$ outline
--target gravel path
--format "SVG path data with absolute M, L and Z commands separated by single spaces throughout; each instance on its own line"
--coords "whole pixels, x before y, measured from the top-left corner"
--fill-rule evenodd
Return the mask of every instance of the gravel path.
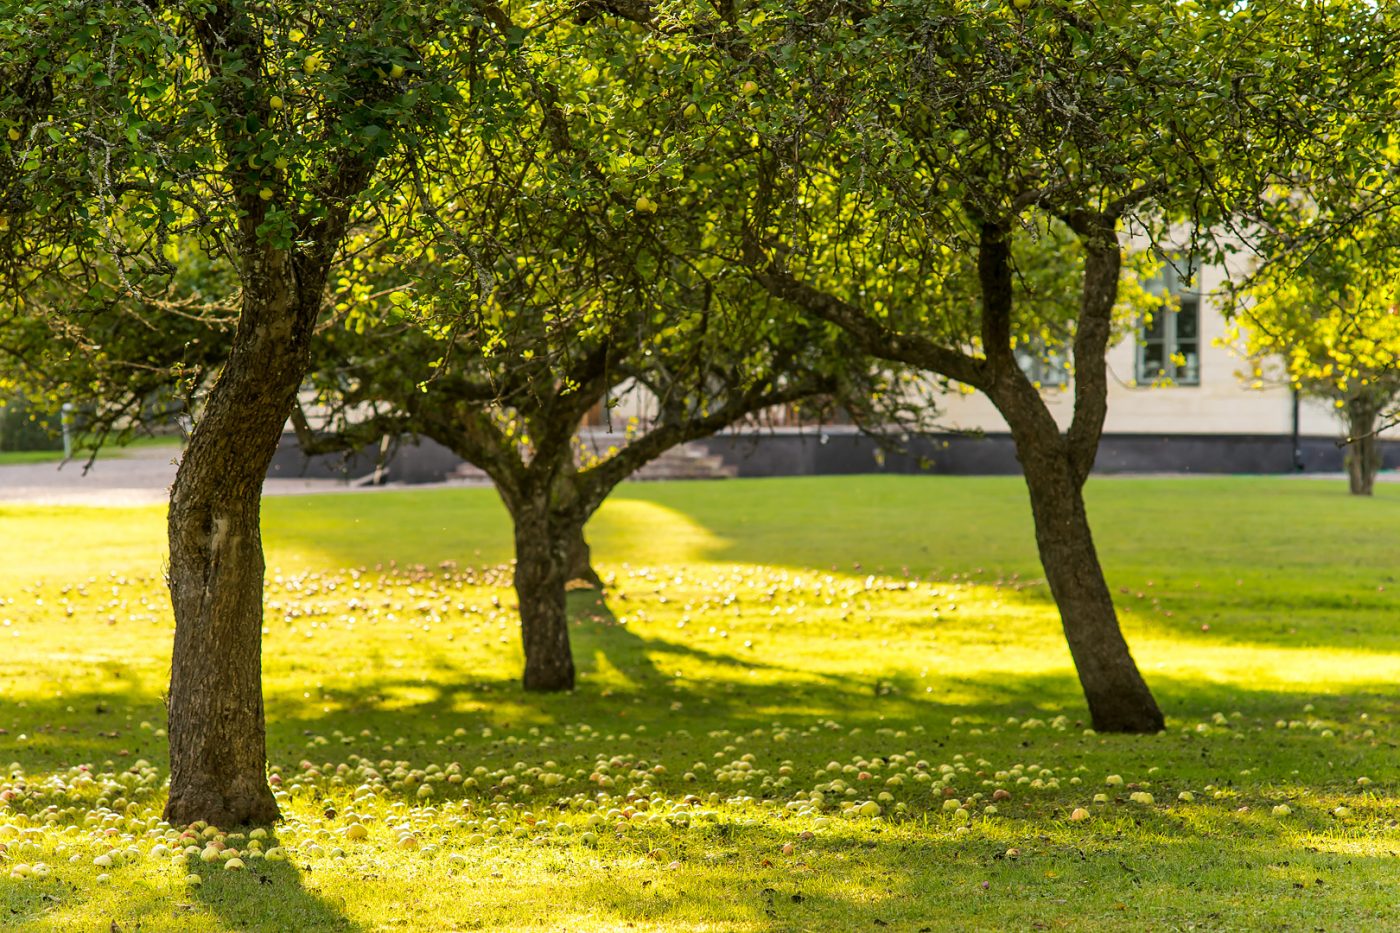
M 180 450 L 170 447 L 129 448 L 118 455 L 101 458 L 84 472 L 84 461 L 74 461 L 64 464 L 46 463 L 0 466 L 0 502 L 58 505 L 92 505 L 125 506 L 164 503 L 168 498 L 169 488 L 174 480 Z M 264 486 L 264 495 L 281 495 L 351 491 L 359 488 L 335 479 L 269 479 Z
M 124 450 L 120 454 L 99 459 L 85 473 L 83 461 L 0 466 L 0 502 L 58 505 L 95 505 L 118 506 L 159 504 L 167 501 L 169 489 L 174 480 L 179 451 L 171 447 L 144 447 Z M 338 479 L 267 479 L 263 495 L 271 496 L 322 493 L 362 493 L 406 488 L 423 489 L 445 486 L 482 485 L 468 481 L 453 481 L 408 487 L 393 483 L 382 486 L 357 485 Z M 1095 477 L 1101 479 L 1142 477 L 1163 478 L 1205 477 L 1218 474 L 1178 474 L 1117 474 Z M 1345 475 L 1338 473 L 1284 474 L 1300 479 L 1345 481 Z M 1400 481 L 1400 471 L 1382 471 L 1376 479 L 1380 482 Z

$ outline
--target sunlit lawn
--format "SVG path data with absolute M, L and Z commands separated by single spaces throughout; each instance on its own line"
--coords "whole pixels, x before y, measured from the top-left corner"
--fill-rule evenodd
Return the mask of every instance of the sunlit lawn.
M 246 868 L 230 871 L 202 837 L 184 866 L 171 856 L 194 841 L 159 823 L 166 750 L 161 728 L 172 624 L 161 580 L 162 510 L 0 507 L 0 767 L 13 761 L 0 786 L 0 922 L 21 929 L 540 929 L 1284 929 L 1400 929 L 1400 631 L 1394 575 L 1400 567 L 1400 487 L 1383 484 L 1374 500 L 1351 499 L 1339 483 L 1261 479 L 1095 480 L 1089 490 L 1097 537 L 1134 651 L 1168 716 L 1168 732 L 1156 737 L 1093 736 L 1035 557 L 1023 487 L 1014 479 L 854 477 L 624 486 L 589 528 L 607 593 L 573 595 L 580 688 L 570 696 L 526 695 L 515 685 L 521 662 L 508 568 L 508 524 L 490 489 L 269 499 L 264 510 L 269 559 L 265 659 L 270 756 L 287 818 L 266 841 L 224 837 Z

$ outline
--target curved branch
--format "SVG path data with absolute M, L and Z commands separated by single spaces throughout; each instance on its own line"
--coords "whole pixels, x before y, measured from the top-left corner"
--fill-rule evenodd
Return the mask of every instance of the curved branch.
M 769 267 L 754 273 L 756 279 L 769 293 L 843 329 L 855 339 L 861 350 L 870 355 L 919 367 L 980 389 L 988 383 L 986 361 L 935 343 L 921 336 L 895 333 L 873 320 L 859 307 L 801 281 L 790 273 Z

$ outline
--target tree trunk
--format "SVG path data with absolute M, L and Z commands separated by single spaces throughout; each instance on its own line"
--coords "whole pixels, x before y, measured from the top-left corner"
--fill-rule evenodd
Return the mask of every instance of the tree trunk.
M 1123 637 L 1112 600 L 1093 542 L 1082 493 L 1096 455 L 1106 409 L 1107 384 L 1104 352 L 1111 333 L 1112 310 L 1117 296 L 1121 259 L 1113 215 L 1076 214 L 1066 220 L 1085 244 L 1082 305 L 1075 332 L 1075 408 L 1069 431 L 1062 433 L 1043 399 L 1012 357 L 1010 336 L 1013 289 L 1010 240 L 1001 228 L 983 225 L 978 264 L 983 300 L 984 390 L 1009 424 L 1029 492 L 1039 552 L 1096 731 L 1152 734 L 1163 729 L 1165 719 L 1140 674 Z
M 1093 727 L 1100 732 L 1153 733 L 1163 729 L 1165 719 L 1139 672 L 1123 636 L 1109 590 L 1094 545 L 1079 481 L 1071 464 L 1068 447 L 1060 434 L 1010 424 L 1029 492 L 1040 558 L 1061 616 L 1063 628 L 1090 711 Z
M 569 641 L 566 590 L 570 566 L 570 539 L 551 518 L 546 496 L 539 496 L 536 500 L 519 503 L 511 509 L 514 521 L 516 558 L 515 585 L 520 612 L 525 662 L 523 685 L 526 690 L 548 692 L 572 690 L 575 682 L 575 670 Z M 582 541 L 581 524 L 574 529 L 578 540 Z
M 566 537 L 568 549 L 568 567 L 567 582 L 573 583 L 581 581 L 598 590 L 603 588 L 602 580 L 591 564 L 591 549 L 584 534 L 584 523 L 567 526 L 562 532 Z
M 1349 480 L 1350 494 L 1366 496 L 1372 495 L 1375 476 L 1381 465 L 1381 455 L 1375 431 L 1375 424 L 1380 409 L 1370 398 L 1354 397 L 1346 400 L 1344 411 L 1348 430 L 1348 441 L 1344 458 Z
M 261 680 L 262 607 L 264 564 L 260 534 L 261 487 L 306 367 L 319 295 L 298 303 L 288 260 L 265 256 L 260 287 L 248 287 L 231 354 L 193 431 L 172 489 L 168 523 L 170 557 L 169 582 L 176 625 L 168 701 L 171 785 L 164 818 L 177 825 L 202 819 L 220 827 L 276 821 L 280 812 L 266 780 L 265 725 Z

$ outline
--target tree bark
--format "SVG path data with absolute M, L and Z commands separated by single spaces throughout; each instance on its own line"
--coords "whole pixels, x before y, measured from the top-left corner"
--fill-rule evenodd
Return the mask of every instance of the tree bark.
M 575 671 L 569 638 L 566 593 L 570 564 L 570 538 L 556 521 L 552 522 L 547 497 L 542 495 L 517 503 L 511 509 L 514 522 L 516 559 L 514 584 L 518 600 L 525 660 L 523 687 L 529 691 L 552 692 L 572 690 L 575 683 Z M 582 524 L 574 529 L 580 541 Z
M 565 535 L 568 548 L 568 563 L 567 582 L 572 583 L 581 581 L 593 588 L 602 590 L 603 582 L 591 563 L 591 548 L 584 534 L 584 523 L 566 526 L 561 532 Z
M 263 261 L 257 286 L 248 288 L 230 356 L 193 431 L 172 490 L 168 521 L 170 559 L 169 582 L 176 625 L 168 701 L 171 785 L 164 818 L 176 824 L 202 820 L 221 827 L 276 821 L 280 813 L 266 779 L 265 726 L 261 679 L 262 602 L 264 566 L 259 524 L 262 484 L 306 368 L 320 291 L 300 300 L 289 258 L 269 250 Z
M 1348 441 L 1344 458 L 1349 480 L 1350 493 L 1354 495 L 1369 496 L 1373 494 L 1374 481 L 1381 464 L 1381 453 L 1375 431 L 1375 423 L 1379 413 L 1379 406 L 1370 398 L 1360 396 L 1347 399 L 1344 408 L 1348 434 Z
M 1140 673 L 1123 636 L 1112 598 L 1095 548 L 1082 493 L 1082 483 L 1068 444 L 1033 388 L 1027 397 L 1008 399 L 1003 395 L 997 405 L 1009 423 L 1026 481 L 1034 519 L 1039 556 L 1061 616 L 1062 625 L 1091 716 L 1093 727 L 1100 732 L 1153 733 L 1163 729 L 1165 719 Z
M 1153 733 L 1162 730 L 1165 720 L 1128 649 L 1092 538 L 1082 491 L 1096 456 L 1106 410 L 1107 385 L 1105 355 L 1121 267 L 1121 254 L 1112 216 L 1080 214 L 1065 218 L 1085 244 L 1083 290 L 1075 337 L 1075 403 L 1073 421 L 1063 434 L 1041 396 L 1016 363 L 1010 349 L 1012 283 L 1010 242 L 1004 231 L 984 225 L 979 252 L 979 272 L 983 301 L 983 336 L 989 381 L 985 391 L 1009 424 L 1027 485 L 1034 519 L 1038 549 L 1095 729 L 1102 732 Z

